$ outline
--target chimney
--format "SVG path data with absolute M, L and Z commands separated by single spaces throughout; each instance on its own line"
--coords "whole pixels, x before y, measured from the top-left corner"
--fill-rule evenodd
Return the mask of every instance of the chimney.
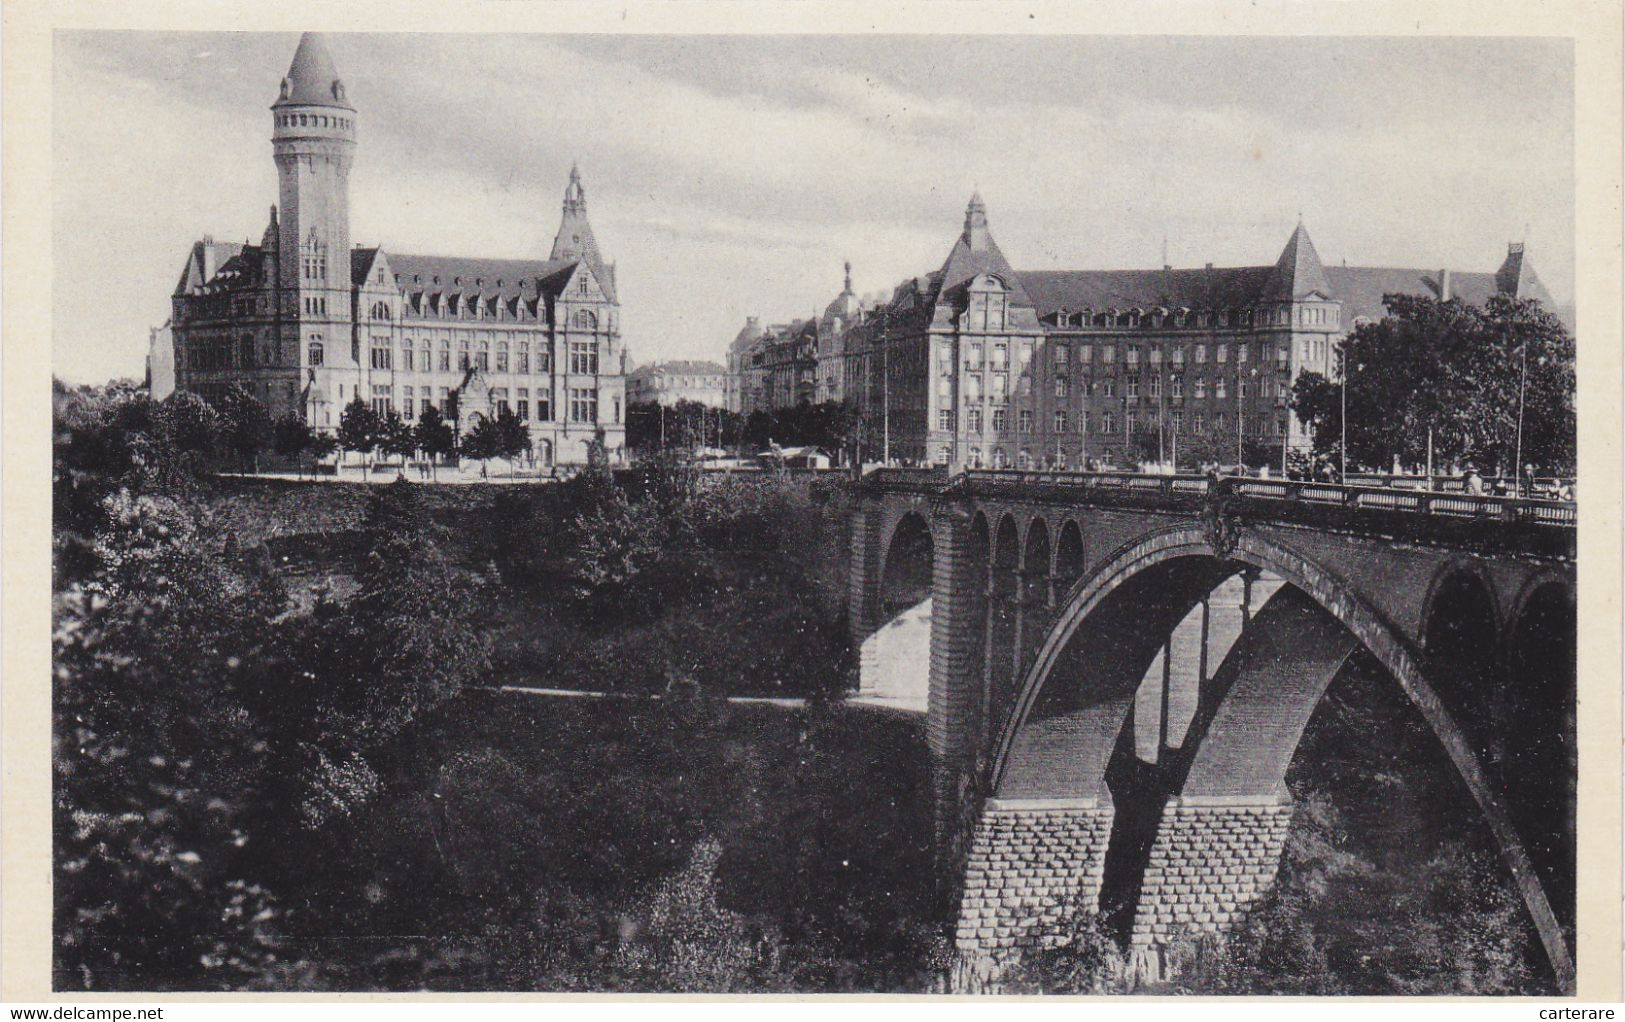
M 1439 301 L 1448 301 L 1452 298 L 1451 291 L 1451 271 L 1447 269 L 1441 269 L 1439 272 Z

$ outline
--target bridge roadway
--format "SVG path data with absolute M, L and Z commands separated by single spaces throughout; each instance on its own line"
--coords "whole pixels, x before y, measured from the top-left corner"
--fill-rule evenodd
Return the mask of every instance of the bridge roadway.
M 1574 893 L 1575 506 L 1565 503 L 1384 487 L 1245 478 L 971 470 L 950 478 L 944 471 L 880 469 L 863 478 L 853 520 L 850 616 L 865 691 L 898 683 L 898 673 L 925 674 L 939 868 L 958 919 L 959 989 L 996 989 L 999 968 L 1024 949 L 1065 939 L 1068 913 L 1081 903 L 1113 926 L 1142 978 L 1165 976 L 1175 941 L 1233 927 L 1273 882 L 1293 808 L 1284 775 L 1320 698 L 1352 660 L 1379 668 L 1421 714 L 1489 827 L 1562 987 L 1572 989 Z

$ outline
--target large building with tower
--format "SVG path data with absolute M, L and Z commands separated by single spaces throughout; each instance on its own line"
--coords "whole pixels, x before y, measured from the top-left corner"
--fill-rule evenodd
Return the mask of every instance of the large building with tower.
M 271 110 L 279 195 L 259 244 L 220 243 L 207 236 L 193 245 L 172 298 L 174 386 L 210 399 L 239 384 L 264 402 L 274 416 L 298 414 L 318 430 L 335 430 L 345 405 L 358 397 L 379 411 L 396 410 L 410 423 L 432 406 L 464 428 L 506 405 L 529 425 L 536 458 L 543 463 L 582 463 L 595 439 L 615 458 L 624 452 L 624 357 L 614 265 L 602 259 L 589 223 L 583 181 L 573 168 L 564 195 L 561 223 L 547 259 L 500 259 L 413 255 L 352 246 L 348 176 L 358 149 L 357 115 L 322 37 L 304 34 Z
M 881 449 L 865 451 L 865 459 L 889 458 L 920 464 L 1074 468 L 1097 461 L 1123 466 L 1161 459 L 1279 464 L 1288 450 L 1307 450 L 1310 438 L 1289 408 L 1293 381 L 1306 370 L 1335 376 L 1337 342 L 1361 323 L 1385 317 L 1384 294 L 1406 293 L 1480 304 L 1497 292 L 1553 305 L 1518 243 L 1495 273 L 1324 265 L 1301 222 L 1273 264 L 1195 269 L 1014 271 L 992 236 L 986 207 L 978 194 L 969 202 L 961 233 L 940 269 L 897 285 L 889 301 L 859 313 L 831 352 L 842 364 L 840 396 L 853 402 Z M 800 400 L 769 387 L 769 398 Z

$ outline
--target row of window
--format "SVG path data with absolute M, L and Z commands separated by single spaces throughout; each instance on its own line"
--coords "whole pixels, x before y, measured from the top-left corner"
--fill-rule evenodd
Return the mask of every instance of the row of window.
M 400 371 L 451 371 L 453 364 L 462 372 L 475 365 L 483 372 L 491 372 L 493 363 L 489 343 L 481 340 L 477 351 L 469 351 L 470 343 L 465 339 L 460 341 L 455 364 L 449 342 L 442 340 L 438 353 L 426 346 L 416 350 L 406 346 L 399 351 Z M 511 354 L 507 342 L 498 342 L 494 365 L 497 373 L 540 374 L 551 372 L 551 353 L 539 348 L 533 356 L 529 348 L 523 347 Z M 570 342 L 568 356 L 569 373 L 581 375 L 598 375 L 600 363 L 598 345 L 594 340 Z M 396 351 L 391 346 L 375 345 L 370 349 L 370 366 L 378 371 L 395 369 Z M 325 359 L 324 344 L 319 335 L 312 335 L 307 346 L 307 365 L 322 366 Z
M 348 129 L 353 127 L 353 119 L 334 115 L 304 114 L 286 114 L 275 117 L 277 125 L 284 127 L 319 127 L 342 128 Z
M 1239 398 L 1248 398 L 1252 392 L 1265 397 L 1287 394 L 1287 384 L 1267 376 L 1254 381 L 1244 377 L 1237 380 L 1235 390 Z M 1085 377 L 1077 389 L 1079 394 L 1117 397 L 1119 378 L 1108 377 L 1099 379 Z M 1009 395 L 1008 374 L 992 373 L 989 378 L 991 386 L 986 397 L 993 404 L 1005 404 Z M 981 374 L 972 373 L 964 379 L 964 399 L 966 404 L 980 404 L 984 399 Z M 1071 377 L 1058 375 L 1053 378 L 1052 393 L 1056 399 L 1068 399 L 1074 390 Z M 1132 400 L 1141 396 L 1141 377 L 1132 375 L 1121 378 L 1124 396 Z M 1169 376 L 1169 396 L 1178 401 L 1185 397 L 1185 376 Z M 1163 396 L 1163 376 L 1153 375 L 1146 378 L 1146 395 L 1155 399 Z M 938 395 L 942 403 L 952 402 L 954 382 L 948 378 L 939 378 Z M 1228 377 L 1220 376 L 1213 379 L 1212 397 L 1224 400 L 1228 397 Z M 1205 399 L 1208 395 L 1207 377 L 1196 377 L 1191 381 L 1194 399 Z M 1017 396 L 1031 395 L 1031 379 L 1024 376 L 1017 379 Z
M 1070 433 L 1075 420 L 1082 433 L 1116 434 L 1120 421 L 1126 433 L 1158 432 L 1159 421 L 1155 414 L 1142 420 L 1131 410 L 1120 420 L 1114 411 L 1103 411 L 1092 422 L 1089 412 L 1083 412 L 1074 419 L 1066 410 L 1057 410 L 1052 419 L 1053 432 L 1059 434 Z M 1286 415 L 1272 416 L 1242 417 L 1241 426 L 1244 433 L 1256 435 L 1270 434 L 1276 436 L 1285 435 L 1288 425 Z M 1207 433 L 1209 424 L 1204 412 L 1196 412 L 1187 420 L 1181 411 L 1173 411 L 1169 417 L 1169 428 L 1173 433 L 1200 435 Z M 967 434 L 984 433 L 984 418 L 981 409 L 968 409 L 965 418 Z M 1005 409 L 994 409 L 990 420 L 992 431 L 1000 433 L 1009 431 L 1009 418 Z M 1017 432 L 1024 435 L 1033 433 L 1035 415 L 1028 410 L 1021 410 L 1017 418 Z M 938 412 L 938 430 L 954 431 L 955 417 L 952 410 L 945 409 Z M 1228 435 L 1227 417 L 1221 412 L 1212 418 L 1212 428 L 1215 435 Z
M 1290 325 L 1293 317 L 1288 307 L 1279 306 L 1268 309 L 1232 309 L 1197 311 L 1184 308 L 1171 310 L 1160 308 L 1149 310 L 1135 308 L 1126 310 L 1110 309 L 1097 312 L 1088 308 L 1075 312 L 1062 309 L 1055 314 L 1055 325 L 1077 327 L 1099 327 L 1158 328 L 1168 325 L 1178 328 L 1239 327 L 1258 325 Z M 1336 326 L 1338 309 L 1333 306 L 1296 306 L 1298 324 Z
M 433 408 L 445 413 L 449 400 L 448 388 L 439 388 L 437 402 L 426 386 L 418 396 L 413 386 L 404 386 L 398 409 L 403 420 L 411 421 Z M 598 392 L 596 388 L 569 388 L 567 393 L 568 407 L 568 422 L 590 424 L 598 422 Z M 504 388 L 491 390 L 492 405 L 498 409 L 511 409 L 521 422 L 531 422 L 532 398 L 528 388 L 517 388 L 511 405 L 508 390 Z M 396 409 L 393 388 L 385 383 L 372 386 L 371 407 L 381 417 Z M 535 422 L 546 422 L 552 419 L 551 394 L 539 389 L 534 396 Z M 612 399 L 613 423 L 620 423 L 621 400 L 617 397 Z
M 420 295 L 408 301 L 407 308 L 420 316 L 437 316 L 443 318 L 501 319 L 505 318 L 524 319 L 528 304 L 522 300 L 472 294 L 468 295 Z M 586 309 L 579 309 L 564 322 L 577 329 L 590 331 L 599 329 L 599 319 L 596 313 Z M 387 303 L 379 302 L 372 307 L 371 319 L 392 319 L 392 313 Z
M 980 371 L 985 368 L 996 372 L 1008 370 L 1010 354 L 1008 342 L 996 342 L 984 350 L 983 342 L 973 341 L 966 345 L 963 366 L 967 371 Z M 1142 364 L 1142 354 L 1147 365 L 1162 365 L 1165 347 L 1169 362 L 1178 367 L 1186 362 L 1186 348 L 1183 344 L 1153 345 L 1142 351 L 1141 345 L 1122 345 L 1122 360 L 1125 365 L 1136 366 Z M 1117 364 L 1118 344 L 1098 345 L 1080 344 L 1076 347 L 1078 364 L 1086 366 L 1094 361 L 1094 351 L 1099 350 L 1099 362 L 1106 365 Z M 1234 344 L 1235 361 L 1240 365 L 1255 361 L 1263 364 L 1268 354 L 1265 342 L 1254 345 L 1239 343 Z M 1305 360 L 1324 360 L 1331 349 L 1326 339 L 1303 339 L 1301 357 Z M 1070 370 L 1073 362 L 1071 345 L 1050 343 L 1052 366 L 1058 372 Z M 1017 372 L 1026 372 L 1033 357 L 1033 342 L 1022 342 L 1016 347 Z M 1190 347 L 1190 362 L 1205 365 L 1209 360 L 1210 349 L 1207 343 L 1197 343 Z M 1232 349 L 1230 343 L 1216 343 L 1211 350 L 1213 363 L 1224 364 L 1229 362 Z M 1274 352 L 1277 368 L 1286 369 L 1290 353 L 1289 348 L 1276 346 Z M 939 362 L 939 374 L 947 376 L 954 373 L 952 356 L 945 353 Z

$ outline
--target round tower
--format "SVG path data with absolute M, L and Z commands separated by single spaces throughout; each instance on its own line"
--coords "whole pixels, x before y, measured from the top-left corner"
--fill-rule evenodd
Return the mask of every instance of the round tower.
M 306 305 L 302 297 L 326 297 L 326 318 L 347 317 L 347 303 L 331 292 L 347 292 L 350 285 L 350 232 L 348 202 L 348 177 L 356 147 L 356 117 L 323 39 L 317 32 L 303 34 L 286 77 L 281 81 L 278 98 L 272 106 L 274 159 L 278 169 L 280 205 L 279 274 L 281 287 L 303 293 L 295 312 L 323 319 L 319 304 Z

